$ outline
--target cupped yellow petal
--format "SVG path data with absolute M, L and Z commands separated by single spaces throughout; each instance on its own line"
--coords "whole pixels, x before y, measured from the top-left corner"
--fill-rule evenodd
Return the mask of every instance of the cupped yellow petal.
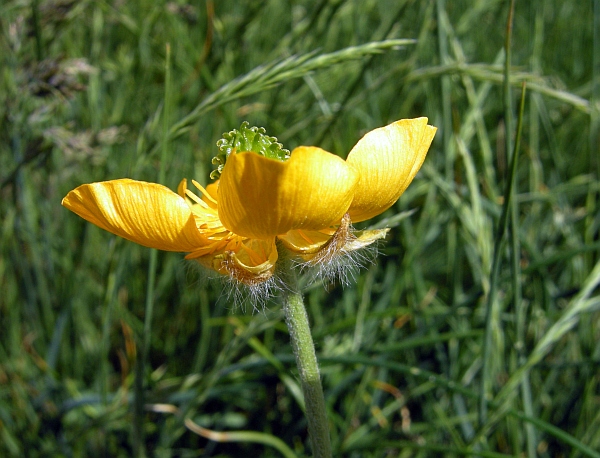
M 267 281 L 273 276 L 278 256 L 274 238 L 270 240 L 246 239 L 237 247 L 235 251 L 225 251 L 215 254 L 198 257 L 194 257 L 193 254 L 186 256 L 186 259 L 193 259 L 206 267 L 208 267 L 224 275 L 227 275 L 238 281 L 251 286 Z
M 112 233 L 144 246 L 167 251 L 188 252 L 196 250 L 207 243 L 207 239 L 200 234 L 189 206 L 183 198 L 162 185 L 126 179 L 109 181 L 82 185 L 68 193 L 61 204 L 88 221 Z
M 279 236 L 278 238 L 288 250 L 297 255 L 309 255 L 318 252 L 331 238 L 335 231 L 318 231 L 292 230 L 287 233 Z
M 349 214 L 345 214 L 336 230 L 318 231 L 310 231 L 294 230 L 278 237 L 285 247 L 293 253 L 300 256 L 304 261 L 313 264 L 327 263 L 340 256 L 348 254 L 354 251 L 359 250 L 385 237 L 389 229 L 383 229 L 359 231 L 353 231 Z
M 359 172 L 360 177 L 349 212 L 352 221 L 357 222 L 369 219 L 383 212 L 394 204 L 412 181 L 422 164 L 428 151 L 437 129 L 427 124 L 427 118 L 421 118 L 400 120 L 381 128 L 376 129 L 368 133 L 359 141 L 348 155 L 347 162 Z
M 354 190 L 359 177 L 356 171 L 340 158 L 317 147 L 300 147 L 292 151 L 290 159 L 284 162 L 268 159 L 255 153 L 245 152 L 230 155 L 221 176 L 218 192 L 219 205 L 218 210 L 220 220 L 227 229 L 242 236 L 261 239 L 267 239 L 294 229 L 319 230 L 338 223 L 347 210 L 354 196 Z

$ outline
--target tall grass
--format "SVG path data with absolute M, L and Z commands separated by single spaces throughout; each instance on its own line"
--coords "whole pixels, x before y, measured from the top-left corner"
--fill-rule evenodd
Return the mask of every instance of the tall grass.
M 506 51 L 509 1 L 471 1 L 351 0 L 150 2 L 8 0 L 0 7 L 0 456 L 304 456 L 309 453 L 301 394 L 278 299 L 271 300 L 261 312 L 233 303 L 226 284 L 209 277 L 177 254 L 158 253 L 114 237 L 88 224 L 60 206 L 63 195 L 81 183 L 126 177 L 163 183 L 174 190 L 183 176 L 207 183 L 217 139 L 244 120 L 265 128 L 288 148 L 315 144 L 343 156 L 366 131 L 400 118 L 425 116 L 440 129 L 422 170 L 395 207 L 372 224 L 393 227 L 376 261 L 358 274 L 352 285 L 311 285 L 305 295 L 321 365 L 335 456 L 541 456 L 600 457 L 600 324 L 599 154 L 600 122 L 600 2 L 515 1 L 509 60 Z M 505 198 L 518 120 L 522 130 L 510 199 Z M 527 82 L 524 110 L 518 112 L 521 83 Z M 503 211 L 507 218 L 507 232 L 500 232 Z

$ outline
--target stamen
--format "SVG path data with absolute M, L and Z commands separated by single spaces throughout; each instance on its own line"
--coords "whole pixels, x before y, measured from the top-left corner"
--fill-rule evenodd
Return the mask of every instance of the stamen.
M 303 239 L 308 243 L 311 245 L 315 242 L 305 234 L 303 230 L 298 229 L 297 232 L 301 237 Z
M 242 243 L 240 247 L 240 249 L 245 251 L 248 255 L 250 259 L 254 264 L 258 265 L 263 263 L 267 258 L 266 254 L 263 249 L 262 252 L 262 256 L 254 250 L 250 248 L 250 247 L 243 243 Z
M 185 191 L 186 196 L 191 200 L 204 208 L 210 208 L 207 203 L 194 194 L 191 190 L 187 189 Z
M 229 240 L 225 248 L 225 250 L 233 252 L 237 252 L 239 249 L 241 244 L 240 237 L 234 237 L 230 240 Z
M 205 246 L 194 251 L 190 253 L 185 256 L 185 259 L 189 260 L 190 259 L 195 259 L 206 255 L 211 254 L 215 251 L 214 246 L 214 244 L 210 244 L 212 245 Z
M 217 201 L 211 196 L 205 188 L 200 185 L 197 181 L 193 180 L 192 179 L 192 184 L 199 190 L 208 201 L 214 205 L 213 209 L 214 208 L 218 205 Z

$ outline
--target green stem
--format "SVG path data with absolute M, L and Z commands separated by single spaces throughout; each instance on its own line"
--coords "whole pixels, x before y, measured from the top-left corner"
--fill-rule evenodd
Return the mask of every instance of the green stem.
M 305 404 L 305 413 L 308 424 L 308 430 L 312 445 L 314 458 L 331 458 L 332 455 L 328 423 L 322 386 L 313 340 L 311 335 L 308 317 L 299 288 L 296 274 L 289 260 L 283 260 L 281 270 L 281 276 L 285 284 L 284 293 L 284 311 L 294 353 L 301 381 Z

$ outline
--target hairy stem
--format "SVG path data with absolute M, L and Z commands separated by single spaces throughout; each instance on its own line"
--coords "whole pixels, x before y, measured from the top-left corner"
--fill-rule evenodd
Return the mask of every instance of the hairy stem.
M 324 397 L 314 345 L 310 330 L 308 317 L 298 285 L 296 274 L 289 260 L 285 260 L 282 264 L 281 276 L 285 283 L 284 294 L 284 309 L 287 327 L 289 331 L 298 369 L 305 402 L 305 411 L 314 457 L 323 458 L 331 458 L 332 454 Z

